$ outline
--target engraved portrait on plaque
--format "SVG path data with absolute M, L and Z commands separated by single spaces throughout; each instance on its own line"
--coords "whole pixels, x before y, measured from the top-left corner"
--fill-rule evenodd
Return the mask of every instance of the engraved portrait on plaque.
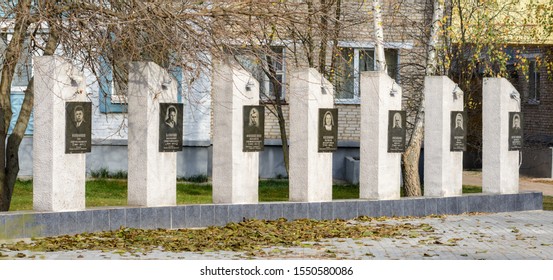
M 318 152 L 334 152 L 337 148 L 337 141 L 338 137 L 337 133 L 338 131 L 337 127 L 338 121 L 338 109 L 333 109 L 330 108 L 326 109 L 319 109 L 319 131 Z
M 66 107 L 66 116 L 65 149 L 65 153 L 86 153 L 91 151 L 91 102 L 66 102 L 65 109 Z
M 467 124 L 467 117 L 466 112 L 462 111 L 452 111 L 450 117 L 450 151 L 466 151 L 466 140 L 467 130 L 466 132 Z
M 256 152 L 263 151 L 264 147 L 264 106 L 243 106 L 243 152 Z
M 406 115 L 405 111 L 394 111 L 389 111 L 388 126 L 388 153 L 400 153 L 405 151 L 405 147 L 406 129 L 405 130 L 406 122 Z
M 523 143 L 523 117 L 522 113 L 518 112 L 509 112 L 509 150 L 511 151 L 518 150 L 522 149 Z
M 159 103 L 160 109 L 159 142 L 159 152 L 173 152 L 182 151 L 182 145 L 183 117 L 183 104 L 177 103 Z

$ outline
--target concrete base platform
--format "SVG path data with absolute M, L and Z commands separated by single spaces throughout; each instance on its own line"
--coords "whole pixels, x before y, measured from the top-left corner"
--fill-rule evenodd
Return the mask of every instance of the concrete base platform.
M 271 220 L 283 217 L 290 220 L 304 218 L 321 220 L 334 219 L 348 219 L 360 216 L 425 216 L 435 214 L 459 214 L 469 212 L 507 212 L 537 210 L 542 210 L 543 196 L 541 192 L 525 192 L 517 194 L 491 195 L 485 194 L 470 194 L 456 197 L 434 198 L 404 198 L 397 200 L 337 200 L 330 202 L 304 203 L 282 202 L 251 204 L 219 204 L 185 205 L 165 207 L 127 207 L 97 208 L 84 211 L 60 212 L 43 212 L 25 211 L 0 213 L 0 239 L 8 239 L 51 236 L 113 230 L 124 227 L 151 229 L 158 228 L 166 228 L 170 229 L 214 226 L 222 226 L 230 222 L 239 222 L 245 219 L 260 219 Z

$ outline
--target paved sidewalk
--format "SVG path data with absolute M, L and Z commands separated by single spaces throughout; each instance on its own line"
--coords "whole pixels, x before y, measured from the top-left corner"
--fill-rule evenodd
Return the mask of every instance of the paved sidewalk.
M 527 211 L 490 214 L 464 215 L 410 219 L 392 219 L 384 221 L 373 221 L 369 223 L 395 223 L 428 224 L 427 230 L 407 231 L 401 238 L 385 238 L 374 240 L 369 238 L 355 239 L 331 239 L 318 243 L 304 244 L 304 246 L 287 248 L 275 247 L 264 249 L 265 254 L 261 256 L 257 254 L 253 256 L 243 252 L 235 252 L 177 253 L 158 251 L 133 255 L 126 253 L 91 251 L 43 252 L 25 252 L 1 251 L 0 260 L 17 258 L 26 259 L 198 259 L 202 260 L 213 259 L 376 259 L 445 259 L 449 260 L 484 259 L 542 259 L 553 260 L 553 211 Z
M 519 180 L 519 189 L 522 191 L 533 191 L 542 192 L 544 196 L 553 196 L 553 179 L 542 179 L 532 178 L 521 176 Z M 463 171 L 463 184 L 465 185 L 482 186 L 482 175 L 481 171 Z

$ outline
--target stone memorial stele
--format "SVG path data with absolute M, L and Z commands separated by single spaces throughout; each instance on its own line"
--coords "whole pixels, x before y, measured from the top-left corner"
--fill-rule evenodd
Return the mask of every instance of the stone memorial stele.
M 257 107 L 244 107 L 248 106 L 259 106 L 259 84 L 252 75 L 241 67 L 230 62 L 216 62 L 214 67 L 213 86 L 213 166 L 212 180 L 214 203 L 229 203 L 238 204 L 258 202 L 259 151 L 249 151 L 254 146 L 258 149 L 263 144 L 260 139 L 255 140 L 263 131 L 261 120 L 264 116 L 264 111 Z M 244 128 L 251 125 L 252 129 Z M 247 113 L 247 124 L 245 119 Z
M 86 84 L 83 74 L 75 67 L 58 56 L 39 56 L 33 58 L 34 90 L 34 121 L 33 144 L 33 209 L 39 211 L 58 211 L 85 210 L 85 204 L 86 152 L 90 150 L 90 103 L 86 94 Z M 75 115 L 77 113 L 79 127 L 74 127 Z
M 290 111 L 290 146 L 289 153 L 290 157 L 289 168 L 289 201 L 304 202 L 332 201 L 332 152 L 319 152 L 319 128 L 322 122 L 319 110 L 326 107 L 325 111 L 334 112 L 333 120 L 335 120 L 336 111 L 328 111 L 334 107 L 333 86 L 322 75 L 312 68 L 303 68 L 292 71 L 290 81 L 290 91 L 289 95 Z
M 370 71 L 361 73 L 360 89 L 361 93 L 361 114 L 360 163 L 360 174 L 359 178 L 360 188 L 360 199 L 372 199 L 387 200 L 400 198 L 400 165 L 401 155 L 400 150 L 404 149 L 405 129 L 405 115 L 402 111 L 402 88 L 383 71 Z
M 177 83 L 170 73 L 153 62 L 131 62 L 129 66 L 128 95 L 128 204 L 134 206 L 167 206 L 176 205 L 176 165 L 177 153 L 173 151 L 160 152 L 160 129 L 161 123 L 166 121 L 167 108 L 161 103 L 170 103 L 179 109 L 182 115 L 182 107 L 176 106 L 177 100 Z M 171 149 L 179 150 L 175 145 L 170 144 Z M 176 125 L 182 127 L 182 121 Z
M 522 113 L 520 113 L 520 95 L 509 81 L 503 78 L 486 78 L 483 80 L 482 121 L 482 147 L 482 190 L 484 193 L 503 194 L 511 194 L 518 193 L 519 187 L 519 174 L 520 154 L 518 150 L 522 147 L 523 141 L 522 135 L 523 123 Z
M 424 139 L 424 196 L 433 197 L 440 197 L 457 196 L 462 195 L 462 183 L 463 151 L 459 150 L 451 151 L 452 130 L 452 122 L 457 123 L 452 118 L 452 111 L 458 112 L 464 110 L 463 93 L 454 82 L 444 76 L 425 76 L 424 89 L 425 99 L 424 106 L 425 110 Z

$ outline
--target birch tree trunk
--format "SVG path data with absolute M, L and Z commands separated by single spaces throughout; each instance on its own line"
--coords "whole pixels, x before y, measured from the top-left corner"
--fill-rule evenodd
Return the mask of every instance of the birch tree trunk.
M 379 0 L 373 0 L 373 20 L 375 36 L 375 49 L 376 71 L 386 71 L 386 64 L 384 48 L 383 44 L 384 42 L 383 27 L 381 5 Z
M 420 153 L 424 132 L 424 95 L 422 95 L 419 105 L 417 109 L 413 131 L 405 152 L 402 155 L 402 167 L 403 183 L 406 196 L 421 196 L 421 184 L 419 174 L 419 167 Z M 426 66 L 425 75 L 430 76 L 436 73 L 437 58 L 436 51 L 436 46 L 439 40 L 439 35 L 440 21 L 442 20 L 444 11 L 444 0 L 433 0 L 433 11 L 432 24 L 428 41 L 427 49 Z

